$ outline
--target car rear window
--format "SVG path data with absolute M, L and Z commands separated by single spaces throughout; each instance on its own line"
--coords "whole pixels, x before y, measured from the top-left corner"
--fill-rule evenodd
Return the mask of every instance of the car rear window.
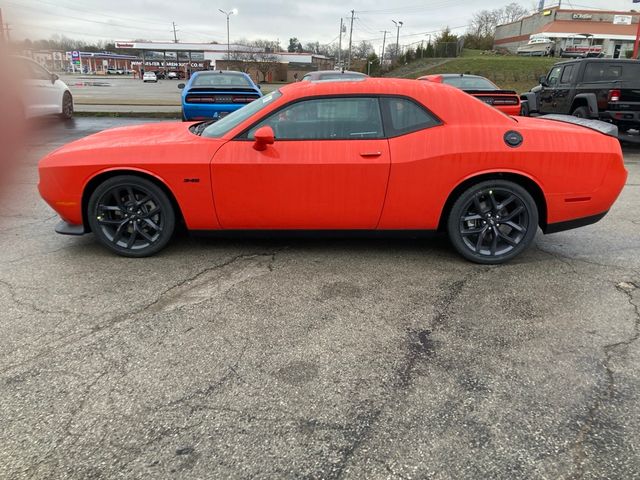
M 210 73 L 198 74 L 194 79 L 192 85 L 194 87 L 218 87 L 222 88 L 239 87 L 253 87 L 248 78 L 243 75 L 236 74 L 216 73 Z
M 610 64 L 602 62 L 601 63 L 593 62 L 588 64 L 585 70 L 584 77 L 584 82 L 612 81 L 621 79 L 622 75 L 623 66 L 619 64 Z
M 420 106 L 414 102 L 406 98 L 398 97 L 381 97 L 383 111 L 385 111 L 388 119 L 387 132 L 387 136 L 392 137 L 436 126 L 441 124 L 440 120 Z
M 487 79 L 482 77 L 458 76 L 453 77 L 443 77 L 443 83 L 465 90 L 495 90 L 499 88 Z

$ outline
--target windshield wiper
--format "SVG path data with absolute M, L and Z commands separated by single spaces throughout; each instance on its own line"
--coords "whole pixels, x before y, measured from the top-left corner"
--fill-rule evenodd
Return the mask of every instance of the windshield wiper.
M 208 126 L 216 122 L 217 120 L 218 119 L 214 119 L 207 121 L 196 124 L 193 128 L 193 133 L 200 136 Z

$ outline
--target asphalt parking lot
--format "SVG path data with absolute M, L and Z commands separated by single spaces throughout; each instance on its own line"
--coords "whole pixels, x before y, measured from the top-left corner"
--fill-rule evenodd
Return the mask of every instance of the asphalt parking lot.
M 0 478 L 374 478 L 493 479 L 542 478 L 628 479 L 640 477 L 640 270 L 640 149 L 625 149 L 629 181 L 611 213 L 596 225 L 545 237 L 539 234 L 534 247 L 509 265 L 490 267 L 469 264 L 456 255 L 445 239 L 224 240 L 179 238 L 159 256 L 139 261 L 117 257 L 100 248 L 91 237 L 69 238 L 52 232 L 57 219 L 37 194 L 37 161 L 44 154 L 69 141 L 109 127 L 137 123 L 133 120 L 80 118 L 68 123 L 44 122 L 33 129 L 32 139 L 0 215 Z
M 68 85 L 74 97 L 76 105 L 104 105 L 181 106 L 181 90 L 177 87 L 181 82 L 185 84 L 186 80 L 175 80 L 168 79 L 160 80 L 156 83 L 150 82 L 144 82 L 138 78 L 136 79 L 129 75 L 64 75 L 60 78 Z M 260 86 L 264 93 L 268 93 L 280 85 L 264 84 Z

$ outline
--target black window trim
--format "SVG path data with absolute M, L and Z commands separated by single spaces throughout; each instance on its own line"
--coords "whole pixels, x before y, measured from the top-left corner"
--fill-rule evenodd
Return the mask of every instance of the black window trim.
M 257 125 L 267 118 L 290 106 L 304 101 L 324 99 L 345 98 L 373 98 L 377 100 L 382 123 L 382 136 L 373 138 L 359 138 L 347 139 L 343 138 L 289 139 L 275 139 L 279 142 L 306 141 L 336 141 L 377 140 L 381 140 L 393 138 L 444 125 L 444 122 L 430 110 L 414 99 L 405 95 L 356 93 L 354 94 L 335 94 L 311 96 L 296 99 L 282 105 L 276 109 L 269 112 L 243 130 L 232 139 L 232 141 L 244 141 L 253 142 L 253 139 L 248 138 L 248 133 Z M 390 112 L 386 112 L 382 105 L 381 98 L 398 98 L 407 100 L 413 103 L 434 119 L 434 125 L 428 126 L 424 126 L 412 130 L 391 135 L 387 133 L 394 128 L 391 127 Z

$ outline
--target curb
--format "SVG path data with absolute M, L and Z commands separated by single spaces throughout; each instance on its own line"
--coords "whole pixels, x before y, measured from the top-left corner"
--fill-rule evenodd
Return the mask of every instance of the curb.
M 125 118 L 156 118 L 177 119 L 181 119 L 181 112 L 136 112 L 132 111 L 124 112 L 113 112 L 97 111 L 93 112 L 87 111 L 75 111 L 73 116 L 82 117 L 99 117 L 116 118 L 120 117 Z

